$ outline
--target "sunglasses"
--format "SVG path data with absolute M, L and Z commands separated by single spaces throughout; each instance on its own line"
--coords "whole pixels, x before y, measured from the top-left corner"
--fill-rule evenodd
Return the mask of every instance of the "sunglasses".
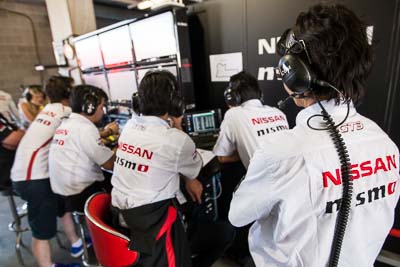
M 282 35 L 277 45 L 277 51 L 280 56 L 283 56 L 289 54 L 300 54 L 303 52 L 305 52 L 309 64 L 312 64 L 310 55 L 309 54 L 305 43 L 304 40 L 297 40 L 295 34 L 289 27 Z

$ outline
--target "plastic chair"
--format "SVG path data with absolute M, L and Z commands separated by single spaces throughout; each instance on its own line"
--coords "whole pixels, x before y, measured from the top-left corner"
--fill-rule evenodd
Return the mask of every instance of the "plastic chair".
M 392 229 L 389 234 L 391 236 L 396 238 L 400 238 L 400 229 L 398 229 L 392 228 Z
M 111 197 L 109 194 L 101 192 L 93 195 L 88 199 L 85 205 L 85 210 L 84 210 L 88 227 L 92 240 L 95 253 L 100 264 L 105 267 L 125 267 L 135 265 L 139 258 L 139 253 L 128 249 L 129 245 L 130 239 L 107 224 L 106 222 L 110 221 L 111 215 L 110 209 Z

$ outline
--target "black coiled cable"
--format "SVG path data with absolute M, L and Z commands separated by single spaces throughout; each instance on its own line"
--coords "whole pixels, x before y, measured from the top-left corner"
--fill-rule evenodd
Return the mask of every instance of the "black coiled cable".
M 342 184 L 342 198 L 336 222 L 334 233 L 328 267 L 336 267 L 339 262 L 340 254 L 344 236 L 350 212 L 353 187 L 353 182 L 350 176 L 350 160 L 347 148 L 341 135 L 337 127 L 344 123 L 348 116 L 350 107 L 349 101 L 347 101 L 347 113 L 345 119 L 336 126 L 332 118 L 317 98 L 317 102 L 321 108 L 321 115 L 314 115 L 309 118 L 307 122 L 308 127 L 315 130 L 327 130 L 330 134 L 330 136 L 334 144 L 340 160 Z M 327 128 L 320 129 L 310 126 L 310 120 L 315 116 L 322 116 Z

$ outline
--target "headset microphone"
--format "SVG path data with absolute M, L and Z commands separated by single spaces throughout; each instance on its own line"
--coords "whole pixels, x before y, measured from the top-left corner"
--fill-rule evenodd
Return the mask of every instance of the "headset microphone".
M 281 109 L 285 108 L 286 105 L 289 100 L 295 97 L 295 95 L 297 94 L 293 93 L 291 94 L 286 98 L 284 100 L 280 100 L 277 104 L 279 109 Z

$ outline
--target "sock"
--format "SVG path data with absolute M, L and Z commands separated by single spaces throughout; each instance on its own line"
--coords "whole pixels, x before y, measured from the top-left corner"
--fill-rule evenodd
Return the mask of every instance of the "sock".
M 77 241 L 72 244 L 72 247 L 79 247 L 83 245 L 82 240 L 80 237 Z

